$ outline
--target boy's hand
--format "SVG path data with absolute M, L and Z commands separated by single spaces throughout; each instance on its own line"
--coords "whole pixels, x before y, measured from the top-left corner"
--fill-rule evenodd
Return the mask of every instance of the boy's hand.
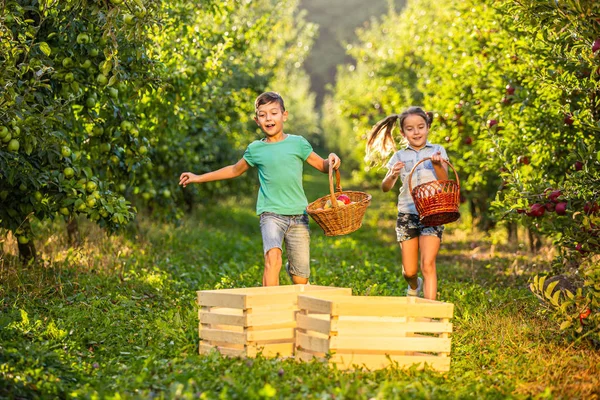
M 443 159 L 441 156 L 441 152 L 438 151 L 438 152 L 434 154 L 431 156 L 431 160 L 433 164 L 441 165 Z
M 330 166 L 332 166 L 333 169 L 338 169 L 341 163 L 341 159 L 334 153 L 330 153 L 328 157 L 328 161 Z
M 398 177 L 402 169 L 404 168 L 405 164 L 404 162 L 399 161 L 394 164 L 390 170 L 390 175 L 396 178 Z
M 189 184 L 198 182 L 197 177 L 198 179 L 198 175 L 196 175 L 190 172 L 185 172 L 181 174 L 179 184 L 185 187 Z

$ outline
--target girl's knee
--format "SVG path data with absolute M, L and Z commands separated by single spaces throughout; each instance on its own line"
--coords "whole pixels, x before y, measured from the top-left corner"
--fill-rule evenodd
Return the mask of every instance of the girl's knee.
M 436 264 L 435 260 L 429 260 L 427 261 L 423 261 L 421 265 L 421 269 L 423 274 L 425 275 L 430 274 L 435 274 L 436 272 Z

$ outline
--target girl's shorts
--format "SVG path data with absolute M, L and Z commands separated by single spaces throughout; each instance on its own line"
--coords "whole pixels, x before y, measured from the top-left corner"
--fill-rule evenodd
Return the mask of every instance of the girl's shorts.
M 444 225 L 428 227 L 422 224 L 418 215 L 414 214 L 398 213 L 396 228 L 397 241 L 400 242 L 406 241 L 421 236 L 436 236 L 441 240 L 444 229 Z

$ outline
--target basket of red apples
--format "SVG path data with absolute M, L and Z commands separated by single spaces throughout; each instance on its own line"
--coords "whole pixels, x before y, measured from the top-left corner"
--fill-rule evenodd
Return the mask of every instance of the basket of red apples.
M 335 177 L 336 183 L 334 191 L 334 170 L 330 168 L 329 175 L 329 179 L 330 193 L 310 203 L 307 207 L 307 212 L 313 219 L 323 230 L 326 236 L 336 236 L 348 234 L 355 231 L 361 227 L 364 214 L 371 200 L 371 195 L 364 192 L 342 190 L 341 186 L 339 169 L 335 169 Z

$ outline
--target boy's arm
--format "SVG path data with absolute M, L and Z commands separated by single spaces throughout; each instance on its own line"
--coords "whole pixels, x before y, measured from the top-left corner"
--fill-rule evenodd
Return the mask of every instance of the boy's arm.
M 313 151 L 306 160 L 308 163 L 310 165 L 316 169 L 324 173 L 328 173 L 330 163 L 334 169 L 338 169 L 341 163 L 340 158 L 334 153 L 330 153 L 327 159 L 323 159 L 317 154 Z
M 185 187 L 191 183 L 201 183 L 234 178 L 239 176 L 246 172 L 250 167 L 246 160 L 242 158 L 235 164 L 224 167 L 218 170 L 199 175 L 194 174 L 190 172 L 185 172 L 181 174 L 179 184 Z

